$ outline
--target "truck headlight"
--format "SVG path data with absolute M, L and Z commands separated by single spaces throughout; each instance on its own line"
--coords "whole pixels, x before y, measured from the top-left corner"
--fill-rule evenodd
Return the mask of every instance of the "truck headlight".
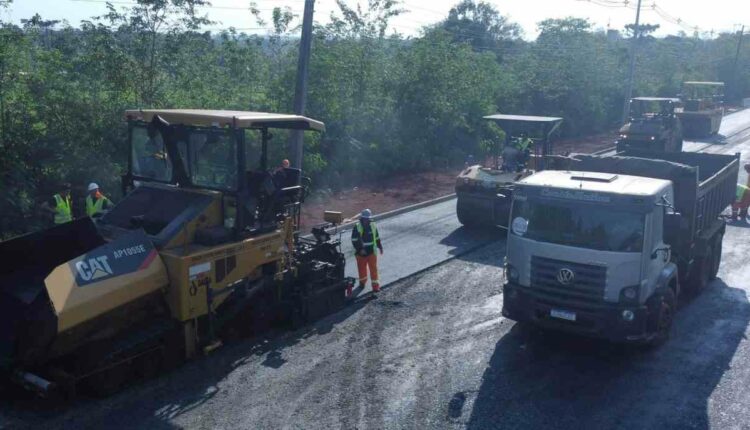
M 620 302 L 637 302 L 639 294 L 639 286 L 630 286 L 622 289 L 620 293 Z

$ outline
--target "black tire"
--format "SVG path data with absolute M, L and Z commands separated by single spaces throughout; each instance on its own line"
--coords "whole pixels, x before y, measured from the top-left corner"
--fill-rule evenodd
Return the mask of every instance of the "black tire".
M 704 255 L 700 257 L 700 261 L 696 262 L 697 265 L 694 269 L 695 272 L 691 274 L 689 285 L 690 290 L 695 294 L 698 294 L 705 290 L 711 278 L 711 273 L 714 262 L 712 246 L 709 245 Z
M 713 280 L 717 278 L 718 272 L 720 267 L 722 256 L 722 242 L 723 236 L 719 235 L 715 240 L 713 248 L 713 256 L 711 269 L 709 275 L 709 280 Z
M 464 226 L 470 227 L 473 226 L 468 217 L 468 216 L 462 208 L 460 204 L 461 203 L 457 203 L 457 209 L 456 211 L 457 217 L 460 223 Z
M 649 317 L 649 331 L 655 334 L 647 346 L 656 347 L 663 345 L 669 339 L 676 309 L 676 297 L 674 291 L 669 287 L 659 298 L 654 310 Z
M 482 223 L 473 216 L 471 212 L 466 209 L 461 203 L 460 196 L 457 201 L 456 212 L 457 217 L 460 223 L 464 226 L 468 228 L 476 228 L 482 226 Z

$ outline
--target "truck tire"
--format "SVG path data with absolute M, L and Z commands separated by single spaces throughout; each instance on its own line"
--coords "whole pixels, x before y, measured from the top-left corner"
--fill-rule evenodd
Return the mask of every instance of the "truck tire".
M 704 255 L 700 257 L 700 260 L 696 262 L 695 272 L 691 274 L 689 285 L 690 290 L 695 294 L 701 293 L 707 286 L 710 280 L 713 266 L 715 264 L 713 254 L 712 246 L 709 245 Z
M 717 278 L 717 275 L 720 267 L 722 256 L 722 243 L 723 235 L 718 235 L 714 242 L 713 251 L 713 256 L 711 268 L 709 275 L 709 280 L 713 280 Z
M 676 309 L 676 297 L 672 288 L 667 288 L 665 292 L 659 296 L 659 301 L 655 306 L 655 311 L 649 316 L 648 325 L 649 332 L 654 333 L 654 337 L 648 342 L 647 346 L 651 348 L 661 346 L 669 339 Z

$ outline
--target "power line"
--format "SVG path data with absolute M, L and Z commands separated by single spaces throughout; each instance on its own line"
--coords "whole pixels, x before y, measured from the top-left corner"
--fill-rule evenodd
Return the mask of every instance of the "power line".
M 249 11 L 253 10 L 262 11 L 272 11 L 277 8 L 259 8 L 247 6 L 246 7 L 232 6 L 223 6 L 205 5 L 201 5 L 196 7 L 202 9 L 225 10 L 236 10 Z M 134 2 L 130 1 L 108 0 L 67 0 L 73 2 L 96 3 L 104 4 L 107 3 L 118 5 L 133 6 L 144 6 L 148 7 L 148 5 L 144 5 Z M 301 12 L 299 9 L 294 12 Z M 287 0 L 290 1 L 298 1 L 296 0 Z

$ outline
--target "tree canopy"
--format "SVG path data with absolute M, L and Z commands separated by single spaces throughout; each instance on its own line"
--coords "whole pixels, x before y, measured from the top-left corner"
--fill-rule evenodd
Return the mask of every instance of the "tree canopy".
M 409 37 L 390 31 L 392 19 L 406 12 L 407 6 L 398 0 L 363 0 L 354 6 L 342 1 L 326 25 L 315 25 L 310 71 L 307 114 L 328 124 L 326 135 L 306 137 L 304 167 L 317 187 L 334 187 L 398 173 L 459 165 L 469 153 L 480 157 L 503 133 L 480 118 L 495 112 L 562 116 L 565 120 L 562 132 L 569 137 L 613 129 L 620 117 L 631 41 L 617 32 L 600 30 L 581 17 L 541 20 L 536 40 L 523 40 L 521 28 L 488 1 L 460 0 L 442 21 L 424 28 L 419 36 Z M 284 7 L 273 9 L 267 35 L 246 34 L 231 28 L 216 32 L 205 29 L 218 24 L 199 12 L 207 0 L 137 0 L 133 6 L 110 4 L 107 13 L 73 26 L 36 15 L 18 24 L 0 23 L 0 239 L 45 226 L 49 219 L 39 206 L 53 195 L 63 181 L 72 183 L 80 200 L 88 182 L 95 181 L 116 201 L 119 197 L 119 179 L 127 164 L 126 132 L 122 114 L 126 108 L 203 108 L 287 112 L 292 110 L 300 17 Z M 736 34 L 724 34 L 709 39 L 680 35 L 660 38 L 641 32 L 634 95 L 675 96 L 684 80 L 714 80 L 728 82 L 729 98 L 740 98 L 750 87 L 750 68 L 735 68 Z M 747 65 L 750 44 L 745 44 L 738 65 Z M 283 144 L 272 155 L 273 163 L 286 156 Z M 258 8 L 248 8 L 248 19 L 260 19 Z

